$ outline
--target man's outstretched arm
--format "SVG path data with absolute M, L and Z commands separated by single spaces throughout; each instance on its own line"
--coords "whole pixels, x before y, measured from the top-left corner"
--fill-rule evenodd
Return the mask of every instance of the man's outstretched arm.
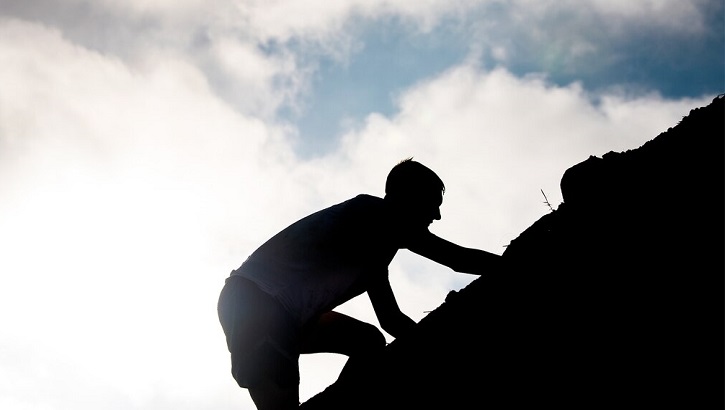
M 387 276 L 378 279 L 370 285 L 367 292 L 378 320 L 382 328 L 393 337 L 398 338 L 411 330 L 416 322 L 402 312 L 399 307 L 396 300 Z
M 480 275 L 486 273 L 492 273 L 500 271 L 503 267 L 502 257 L 498 255 L 478 249 L 463 247 L 443 239 L 431 233 L 428 232 L 416 240 L 409 248 L 410 251 L 432 260 L 443 265 L 447 266 L 457 272 Z

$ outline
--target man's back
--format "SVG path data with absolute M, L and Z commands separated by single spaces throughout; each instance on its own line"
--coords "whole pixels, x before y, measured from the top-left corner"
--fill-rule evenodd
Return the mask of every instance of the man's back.
M 387 275 L 387 267 L 399 248 L 397 237 L 386 211 L 383 199 L 368 195 L 359 195 L 354 198 L 314 213 L 292 224 L 270 239 L 249 256 L 236 273 L 253 281 L 264 291 L 276 298 L 293 315 L 300 325 L 320 312 L 325 311 L 364 292 L 366 282 L 371 279 L 370 275 Z

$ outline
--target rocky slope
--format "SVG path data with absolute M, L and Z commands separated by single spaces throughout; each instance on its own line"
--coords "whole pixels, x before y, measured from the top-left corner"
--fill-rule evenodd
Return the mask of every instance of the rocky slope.
M 303 410 L 336 409 L 482 408 L 491 409 L 523 409 L 546 405 L 556 408 L 723 408 L 725 236 L 725 166 L 725 101 L 722 95 L 707 106 L 692 110 L 681 122 L 637 149 L 591 158 L 568 169 L 560 180 L 564 203 L 540 219 L 509 244 L 503 256 L 508 263 L 506 271 L 483 276 L 458 292 L 451 292 L 444 303 L 420 322 L 415 333 L 390 344 L 382 356 L 370 361 L 302 405 Z

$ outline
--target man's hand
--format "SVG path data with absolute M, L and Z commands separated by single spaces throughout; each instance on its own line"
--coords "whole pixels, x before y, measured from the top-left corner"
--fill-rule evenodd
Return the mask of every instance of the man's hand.
M 493 273 L 500 272 L 503 268 L 503 261 L 501 256 L 492 253 L 477 249 L 463 247 L 438 237 L 432 233 L 428 233 L 418 239 L 408 248 L 413 252 L 439 263 L 452 269 L 457 272 L 479 275 L 486 273 Z

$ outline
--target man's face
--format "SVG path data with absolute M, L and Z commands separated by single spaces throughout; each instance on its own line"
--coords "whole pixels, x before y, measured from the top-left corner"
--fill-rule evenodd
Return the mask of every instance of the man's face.
M 435 220 L 440 220 L 441 218 L 440 207 L 442 203 L 442 194 L 439 192 L 433 192 L 420 195 L 413 199 L 407 208 L 405 217 L 410 225 L 415 228 L 427 228 Z

